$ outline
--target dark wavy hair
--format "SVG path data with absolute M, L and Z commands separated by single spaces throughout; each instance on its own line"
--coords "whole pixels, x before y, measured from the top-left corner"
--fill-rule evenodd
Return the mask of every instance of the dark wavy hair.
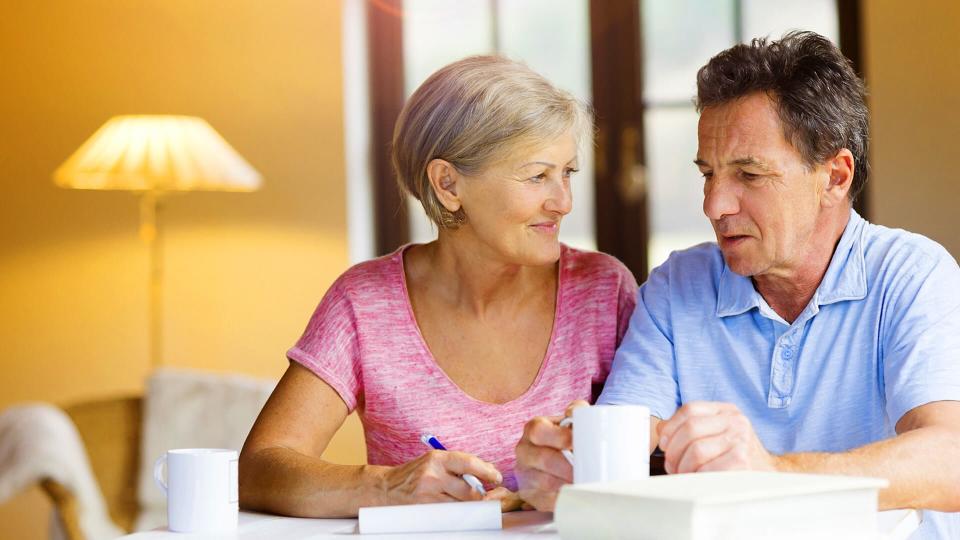
M 848 148 L 854 157 L 855 169 L 849 196 L 852 202 L 860 194 L 869 176 L 868 151 L 869 129 L 864 84 L 854 71 L 852 64 L 828 39 L 816 33 L 807 31 L 795 31 L 785 34 L 779 41 L 770 41 L 766 38 L 753 39 L 749 44 L 738 44 L 716 55 L 698 71 L 696 105 L 699 112 L 708 107 L 720 105 L 756 92 L 766 92 L 776 104 L 786 139 L 790 141 L 810 167 L 823 162 L 844 148 Z

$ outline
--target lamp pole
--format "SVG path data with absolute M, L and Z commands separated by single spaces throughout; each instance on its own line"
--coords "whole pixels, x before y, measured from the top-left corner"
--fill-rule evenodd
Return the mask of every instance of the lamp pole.
M 140 196 L 140 237 L 147 246 L 149 255 L 149 304 L 148 308 L 149 334 L 149 355 L 151 368 L 158 368 L 162 363 L 162 349 L 163 327 L 162 321 L 163 309 L 163 250 L 160 220 L 161 200 L 163 196 L 162 192 L 150 190 L 143 192 Z
M 163 365 L 163 300 L 164 263 L 161 213 L 164 202 L 171 193 L 194 191 L 222 191 L 245 192 L 258 190 L 263 179 L 203 118 L 175 115 L 124 115 L 111 118 L 76 150 L 54 173 L 54 182 L 64 188 L 133 191 L 139 196 L 140 236 L 147 248 L 149 261 L 148 302 L 148 332 L 150 369 Z

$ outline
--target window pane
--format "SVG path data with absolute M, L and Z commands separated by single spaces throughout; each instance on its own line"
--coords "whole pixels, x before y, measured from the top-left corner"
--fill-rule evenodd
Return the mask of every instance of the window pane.
M 743 20 L 744 40 L 748 41 L 753 38 L 767 36 L 776 40 L 791 29 L 810 30 L 820 33 L 835 43 L 838 43 L 838 21 L 835 0 L 743 0 Z
M 589 98 L 591 93 L 588 5 L 587 0 L 498 0 L 498 12 L 501 52 L 511 58 L 521 59 L 552 82 L 582 99 Z
M 403 27 L 404 69 L 406 94 L 410 95 L 429 75 L 444 65 L 469 55 L 490 53 L 493 49 L 492 12 L 489 0 L 458 0 L 454 2 L 447 0 L 403 0 Z
M 697 70 L 714 55 L 735 43 L 734 0 L 640 0 L 642 12 L 644 102 L 650 104 L 666 102 L 690 102 L 696 91 L 695 79 Z
M 649 268 L 654 268 L 665 261 L 670 252 L 715 239 L 709 220 L 702 213 L 702 191 L 703 181 L 696 166 L 692 163 L 696 156 L 698 115 L 692 106 L 688 108 L 652 108 L 647 110 L 644 118 L 646 139 L 648 194 L 651 233 L 648 246 Z
M 591 99 L 591 78 L 589 28 L 589 8 L 587 0 L 498 0 L 497 14 L 500 37 L 500 52 L 511 58 L 521 60 L 555 84 L 588 104 Z M 564 218 L 560 234 L 561 241 L 573 246 L 585 249 L 595 249 L 593 165 L 593 145 L 585 141 L 581 148 L 580 171 L 572 180 L 573 211 Z

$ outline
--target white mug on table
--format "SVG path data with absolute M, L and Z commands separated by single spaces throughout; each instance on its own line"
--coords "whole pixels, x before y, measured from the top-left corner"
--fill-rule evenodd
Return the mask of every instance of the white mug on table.
M 171 531 L 212 533 L 236 531 L 238 520 L 238 453 L 235 449 L 171 449 L 155 462 L 154 477 L 157 484 L 167 497 L 168 527 Z M 167 482 L 163 481 L 162 470 L 165 463 L 167 468 Z
M 564 418 L 560 423 L 560 427 L 573 426 L 573 451 L 563 450 L 563 454 L 574 468 L 574 483 L 605 482 L 623 480 L 637 480 L 649 477 L 649 410 L 646 406 L 626 405 L 595 405 L 575 408 L 571 417 Z

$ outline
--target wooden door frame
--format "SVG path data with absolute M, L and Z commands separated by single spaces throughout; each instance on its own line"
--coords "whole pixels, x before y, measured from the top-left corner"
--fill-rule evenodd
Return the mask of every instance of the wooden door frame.
M 593 107 L 597 132 L 595 162 L 595 203 L 596 237 L 598 249 L 616 257 L 630 269 L 640 283 L 645 281 L 647 272 L 648 216 L 642 166 L 645 162 L 642 99 L 642 65 L 640 5 L 639 0 L 591 0 L 589 12 L 592 74 Z
M 863 19 L 862 0 L 837 0 L 839 36 L 839 47 L 841 51 L 851 62 L 858 76 L 865 81 L 865 67 L 863 55 L 863 42 L 862 23 Z M 854 202 L 854 208 L 864 219 L 869 219 L 870 214 L 869 199 L 870 183 L 869 178 L 858 197 Z M 868 155 L 866 159 L 870 159 Z
M 367 0 L 366 11 L 370 77 L 371 147 L 373 195 L 374 244 L 377 256 L 388 254 L 410 240 L 410 228 L 405 196 L 400 191 L 392 165 L 390 154 L 394 126 L 402 108 L 405 96 L 404 88 L 403 37 L 402 28 L 403 0 Z

